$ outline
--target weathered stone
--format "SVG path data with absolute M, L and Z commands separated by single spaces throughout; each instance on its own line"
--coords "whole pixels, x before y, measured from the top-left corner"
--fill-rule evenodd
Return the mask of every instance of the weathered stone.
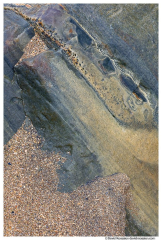
M 101 98 L 105 101 L 106 105 L 109 110 L 119 123 L 136 128 L 143 127 L 150 128 L 150 125 L 157 125 L 158 119 L 158 111 L 157 94 L 158 84 L 156 79 L 142 61 L 135 51 L 111 30 L 110 31 L 113 36 L 109 37 L 111 45 L 116 49 L 118 49 L 118 54 L 120 54 L 121 62 L 128 54 L 126 64 L 121 66 L 117 55 L 111 56 L 110 52 L 104 49 L 101 40 L 104 41 L 105 35 L 105 29 L 109 29 L 109 22 L 105 24 L 105 19 L 99 15 L 101 19 L 97 22 L 106 28 L 101 27 L 97 33 L 92 30 L 95 29 L 93 24 L 89 26 L 86 19 L 84 25 L 92 35 L 92 36 L 71 16 L 59 5 L 33 5 L 33 7 L 29 9 L 24 6 L 15 8 L 17 12 L 25 18 L 30 20 L 30 22 L 44 39 L 48 47 L 53 47 L 57 49 L 61 48 L 68 55 L 69 59 L 95 89 Z M 84 14 L 87 10 L 91 13 L 92 9 L 90 9 L 96 5 L 87 5 Z M 114 5 L 106 5 L 104 9 L 111 8 L 112 12 L 115 11 Z M 154 54 L 156 57 L 157 50 L 156 48 L 157 44 L 154 44 Z M 141 11 L 141 4 L 138 9 L 135 6 L 135 12 Z M 95 9 L 99 12 L 101 5 L 97 5 Z M 144 33 L 139 36 L 145 38 L 147 34 Z M 130 10 L 124 13 L 127 14 L 132 11 L 130 6 Z M 143 41 L 140 41 L 141 45 L 141 52 L 143 45 Z M 110 88 L 116 88 L 116 90 L 112 92 Z M 81 5 L 82 10 L 84 10 L 85 5 Z M 74 6 L 68 5 L 69 10 Z M 155 31 L 152 33 L 156 36 L 157 32 Z M 156 4 L 153 11 L 156 12 Z M 98 33 L 102 32 L 100 36 L 96 35 Z M 124 89 L 120 87 L 122 82 Z M 80 5 L 75 5 L 76 9 Z M 126 5 L 129 10 L 129 5 Z M 128 63 L 132 65 L 130 67 Z
M 149 129 L 141 128 L 135 130 L 132 128 L 128 129 L 120 125 L 108 110 L 102 99 L 99 98 L 94 90 L 83 76 L 68 61 L 66 57 L 63 53 L 51 50 L 43 53 L 32 59 L 24 60 L 16 69 L 18 83 L 23 91 L 22 96 L 24 103 L 25 111 L 39 131 L 48 140 L 50 137 L 51 149 L 58 146 L 60 150 L 64 149 L 72 154 L 71 159 L 57 171 L 60 175 L 60 186 L 65 184 L 65 188 L 59 190 L 69 191 L 69 185 L 73 190 L 81 183 L 95 175 L 101 175 L 100 165 L 102 165 L 102 175 L 109 175 L 118 172 L 123 172 L 130 176 L 135 202 L 139 210 L 131 213 L 136 221 L 136 224 L 147 232 L 153 235 L 157 235 L 157 204 L 158 200 L 157 195 L 157 161 L 158 157 L 157 146 L 157 132 L 156 128 Z M 78 147 L 82 145 L 85 146 L 82 153 Z M 51 119 L 51 126 L 49 129 L 48 119 Z M 88 148 L 88 155 L 83 152 Z M 113 87 L 112 92 L 116 90 Z M 84 160 L 85 154 L 87 158 Z
M 24 104 L 24 108 L 26 115 L 30 118 L 40 134 L 46 139 L 43 149 L 50 150 L 61 151 L 63 156 L 64 156 L 68 159 L 65 164 L 61 165 L 58 171 L 60 178 L 60 183 L 58 187 L 61 191 L 71 191 L 81 184 L 86 182 L 101 174 L 101 167 L 97 160 L 95 154 L 89 150 L 81 136 L 77 133 L 77 129 L 73 122 L 69 123 L 68 118 L 72 114 L 64 104 L 60 100 L 61 94 L 55 92 L 55 89 L 52 89 L 53 82 L 47 81 L 47 87 L 43 78 L 40 75 L 39 70 L 38 72 L 31 66 L 31 68 L 28 68 L 29 64 L 33 64 L 33 59 L 27 61 L 28 66 L 24 68 L 24 64 L 26 61 L 23 61 L 19 66 L 15 68 L 17 73 L 18 80 L 19 86 L 23 89 L 22 97 Z M 42 64 L 38 67 L 40 71 L 43 71 L 45 75 L 48 70 L 50 75 L 51 71 L 47 62 L 46 67 L 46 71 Z M 41 54 L 34 58 L 38 64 L 39 60 L 43 59 Z M 53 52 L 46 52 L 47 56 L 52 57 Z M 36 60 L 38 56 L 39 59 L 38 61 Z M 45 86 L 43 88 L 43 81 Z M 26 78 L 28 74 L 29 78 Z
M 65 4 L 64 6 L 67 8 L 68 12 L 80 22 L 91 35 L 95 37 L 96 41 L 101 44 L 105 44 L 105 48 L 107 47 L 109 52 L 112 54 L 114 59 L 118 60 L 122 68 L 129 68 L 140 80 L 140 84 L 147 88 L 151 88 L 157 95 L 158 91 L 158 85 L 157 81 L 158 75 L 158 4 Z
M 25 114 L 24 114 L 22 102 L 21 100 L 20 89 L 16 82 L 12 81 L 14 74 L 13 68 L 23 54 L 23 49 L 29 41 L 34 35 L 34 31 L 30 24 L 21 17 L 12 11 L 6 9 L 4 12 L 4 76 L 4 132 L 4 143 L 5 145 L 22 124 L 25 118 Z
M 80 4 L 64 4 L 64 6 L 57 5 L 37 4 L 33 4 L 31 9 L 24 6 L 15 7 L 15 9 L 34 25 L 42 36 L 44 35 L 44 39 L 51 47 L 55 45 L 57 47 L 66 40 L 66 41 L 74 35 L 73 30 L 75 29 L 73 23 L 76 27 L 77 34 L 80 34 L 79 39 L 84 39 L 85 42 L 89 43 L 93 43 L 85 32 L 79 27 L 78 22 L 82 25 L 95 40 L 100 50 L 108 53 L 113 59 L 123 70 L 128 69 L 134 73 L 135 77 L 140 80 L 139 84 L 144 87 L 152 90 L 157 96 L 158 92 L 158 85 L 157 81 L 158 75 L 158 4 Z M 52 43 L 48 40 L 52 37 L 55 41 Z M 71 19 L 70 24 L 66 21 L 70 17 Z M 62 34 L 61 30 L 64 26 L 64 34 Z
M 22 96 L 24 103 L 25 111 L 41 134 L 45 137 L 49 149 L 57 149 L 70 154 L 67 161 L 58 171 L 60 178 L 60 191 L 68 191 L 74 189 L 80 184 L 97 175 L 108 175 L 118 172 L 124 172 L 130 177 L 136 210 L 130 206 L 128 211 L 138 228 L 151 235 L 158 235 L 158 156 L 157 109 L 158 105 L 157 101 L 158 85 L 156 78 L 157 48 L 157 30 L 156 26 L 151 31 L 151 35 L 156 39 L 148 45 L 149 51 L 153 50 L 153 59 L 150 60 L 148 53 L 142 53 L 148 49 L 144 45 L 148 38 L 147 32 L 140 32 L 139 43 L 135 37 L 138 30 L 138 26 L 134 30 L 132 38 L 128 37 L 125 42 L 126 36 L 133 31 L 133 16 L 139 15 L 135 24 L 141 26 L 140 17 L 146 7 L 153 15 L 157 13 L 157 5 L 141 7 L 126 5 L 75 5 L 65 5 L 70 10 L 71 16 L 61 5 L 35 5 L 29 9 L 22 6 L 14 9 L 30 22 L 46 42 L 49 48 L 62 49 L 57 52 L 53 50 L 41 54 L 35 58 L 23 61 L 16 69 L 18 82 L 23 91 Z M 129 28 L 129 21 L 124 20 L 129 16 L 132 21 Z M 147 18 L 143 18 L 144 22 L 147 26 Z M 157 20 L 155 15 L 154 21 L 155 25 Z M 119 31 L 123 27 L 123 33 Z

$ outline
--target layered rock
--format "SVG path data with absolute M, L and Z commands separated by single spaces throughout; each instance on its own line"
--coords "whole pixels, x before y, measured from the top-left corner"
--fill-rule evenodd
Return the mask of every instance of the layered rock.
M 64 4 L 69 13 L 79 21 L 96 40 L 101 47 L 106 49 L 112 57 L 116 60 L 120 67 L 128 69 L 134 73 L 139 80 L 142 87 L 151 89 L 158 95 L 158 85 L 157 81 L 158 77 L 158 5 L 156 4 L 87 4 Z
M 125 12 L 121 6 L 102 5 L 65 5 L 70 11 L 70 16 L 64 6 L 56 5 L 33 5 L 30 9 L 23 7 L 15 7 L 15 11 L 29 21 L 52 50 L 43 53 L 31 59 L 25 60 L 16 68 L 16 75 L 18 83 L 22 90 L 22 97 L 26 114 L 30 118 L 40 134 L 45 138 L 44 149 L 61 151 L 68 159 L 58 170 L 60 181 L 59 187 L 60 191 L 71 191 L 80 185 L 97 176 L 108 175 L 118 172 L 123 172 L 130 176 L 135 207 L 129 206 L 128 213 L 139 228 L 151 235 L 158 235 L 158 141 L 157 122 L 158 116 L 157 112 L 158 102 L 157 96 L 158 86 L 155 74 L 157 68 L 156 63 L 157 52 L 156 44 L 157 30 L 153 30 L 153 36 L 156 40 L 151 42 L 148 48 L 152 46 L 154 59 L 150 59 L 148 54 L 141 54 L 145 49 L 143 43 L 148 36 L 145 32 L 140 35 L 139 44 L 135 43 L 135 37 L 129 37 L 124 41 L 130 29 L 123 17 L 127 18 L 130 12 L 135 12 L 130 15 L 131 20 L 137 14 L 139 22 L 140 16 L 141 6 L 137 7 L 128 5 Z M 153 7 L 148 7 L 153 13 L 157 13 L 157 5 Z M 122 30 L 127 33 L 115 30 L 119 28 Z M 110 18 L 117 19 L 114 23 Z M 83 21 L 81 13 L 85 16 Z M 106 20 L 107 13 L 110 17 Z M 146 24 L 146 18 L 142 19 Z M 155 68 L 151 66 L 151 60 Z M 123 20 L 126 25 L 122 25 Z M 121 24 L 117 23 L 121 20 Z
M 135 213 L 136 220 L 148 231 L 152 230 L 151 234 L 155 234 L 157 222 L 157 151 L 157 130 L 154 128 L 148 130 L 144 128 L 135 129 L 131 128 L 127 129 L 119 124 L 109 111 L 103 101 L 97 95 L 97 94 L 87 81 L 67 60 L 65 55 L 61 52 L 57 52 L 50 50 L 39 55 L 33 59 L 24 60 L 16 69 L 18 82 L 23 91 L 22 96 L 24 103 L 26 113 L 30 118 L 38 130 L 46 138 L 48 148 L 54 149 L 56 147 L 70 154 L 69 161 L 59 169 L 61 191 L 67 191 L 72 190 L 92 177 L 92 176 L 101 175 L 101 166 L 103 175 L 109 175 L 118 172 L 124 172 L 130 177 L 137 206 L 140 210 Z M 147 216 L 143 224 L 143 216 Z M 136 200 L 140 197 L 140 201 Z
M 77 20 L 73 17 L 60 5 L 40 5 L 34 4 L 31 8 L 23 7 L 14 8 L 17 13 L 21 15 L 30 22 L 46 43 L 49 48 L 54 48 L 55 50 L 62 49 L 68 57 L 68 59 L 84 76 L 97 91 L 99 89 L 98 93 L 106 103 L 109 110 L 112 114 L 119 122 L 128 126 L 135 127 L 145 126 L 150 122 L 157 127 L 158 117 L 158 105 L 157 101 L 158 83 L 156 78 L 148 67 L 144 62 L 148 62 L 148 58 L 139 56 L 144 51 L 144 44 L 148 37 L 145 31 L 140 33 L 139 44 L 139 48 L 135 48 L 136 44 L 136 39 L 132 38 L 132 44 L 124 42 L 122 34 L 117 35 L 113 28 L 110 28 L 111 18 L 106 21 L 104 15 L 101 18 L 102 5 L 67 5 L 68 9 L 78 10 L 75 17 L 84 25 L 81 26 Z M 151 61 L 151 66 L 154 65 L 157 69 L 157 40 L 156 21 L 157 6 L 155 5 L 149 8 L 148 4 L 148 10 L 153 13 L 155 26 L 151 33 L 156 40 L 155 44 L 152 40 L 150 48 L 154 56 Z M 133 8 L 129 5 L 124 5 L 128 11 L 124 10 L 125 18 L 129 15 L 129 12 L 135 12 L 138 16 L 143 10 L 141 4 L 137 9 L 134 4 Z M 117 9 L 122 7 L 118 4 L 114 9 L 114 5 L 104 5 L 104 9 L 103 13 L 105 13 L 106 9 L 110 7 L 112 15 Z M 100 17 L 100 21 L 92 14 L 93 6 Z M 88 16 L 87 12 L 91 13 L 91 21 L 89 22 L 86 17 Z M 84 24 L 81 19 L 81 11 L 85 15 Z M 123 30 L 128 29 L 127 24 L 124 20 Z M 120 81 L 124 87 L 124 91 L 118 87 Z M 111 86 L 116 87 L 115 93 L 111 93 Z M 147 102 L 148 98 L 152 110 L 150 112 Z M 119 11 L 118 18 L 122 18 L 121 10 Z M 103 87 L 106 81 L 107 88 Z M 87 32 L 83 27 L 84 26 L 89 31 Z M 141 113 L 141 105 L 144 106 Z M 131 23 L 129 28 L 133 29 Z M 120 23 L 118 27 L 122 28 Z M 142 20 L 147 24 L 146 20 Z M 118 104 L 122 102 L 125 104 Z M 126 110 L 124 105 L 127 106 Z M 138 20 L 140 24 L 140 18 Z M 114 79 L 118 79 L 116 82 Z M 118 105 L 116 108 L 114 105 Z

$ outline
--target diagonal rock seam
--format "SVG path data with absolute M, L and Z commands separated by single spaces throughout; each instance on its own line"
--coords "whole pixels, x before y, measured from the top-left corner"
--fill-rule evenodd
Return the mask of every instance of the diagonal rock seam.
M 79 57 L 76 57 L 78 52 L 73 41 L 74 37 L 72 34 L 72 39 L 67 41 L 67 36 L 62 33 L 63 30 L 65 32 L 64 26 L 64 22 L 68 21 L 77 27 L 82 35 L 88 39 L 89 39 L 89 46 L 92 45 L 92 52 L 93 50 L 93 44 L 95 47 L 95 51 L 103 57 L 109 60 L 114 67 L 113 67 L 117 76 L 123 84 L 123 85 L 127 87 L 129 94 L 132 93 L 131 99 L 127 101 L 127 103 L 131 109 L 127 109 L 128 114 L 132 114 L 132 110 L 136 111 L 132 97 L 135 98 L 138 105 L 148 101 L 152 106 L 153 112 L 155 108 L 155 114 L 148 112 L 151 112 L 147 108 L 145 112 L 146 119 L 149 114 L 151 114 L 153 119 L 152 124 L 157 127 L 157 117 L 155 117 L 157 114 L 157 102 L 154 97 L 153 102 L 151 98 L 146 100 L 145 94 L 147 94 L 147 99 L 151 93 L 144 92 L 142 93 L 138 86 L 139 84 L 135 83 L 133 79 L 133 73 L 129 70 L 124 68 L 120 69 L 114 60 L 110 58 L 109 54 L 108 55 L 102 54 L 103 50 L 99 48 L 97 43 L 95 39 L 87 33 L 85 29 L 81 26 L 79 24 L 76 19 L 73 18 L 63 11 L 62 7 L 58 5 L 54 5 L 54 7 L 50 5 L 49 7 L 49 11 L 56 11 L 56 17 L 52 16 L 55 20 L 58 16 L 60 23 L 55 25 L 56 27 L 51 26 L 50 20 L 47 21 L 47 16 L 48 8 L 44 11 L 40 9 L 39 17 L 37 17 L 37 12 L 32 15 L 28 9 L 24 11 L 25 7 L 19 9 L 19 7 L 13 8 L 8 8 L 15 11 L 20 15 L 30 22 L 46 43 L 49 48 L 53 48 L 53 47 L 57 50 L 61 48 L 68 57 L 68 61 L 72 63 L 88 81 L 87 81 L 94 89 L 105 104 L 108 109 L 118 122 L 127 127 L 135 127 L 139 128 L 141 123 L 139 120 L 136 124 L 132 123 L 137 120 L 133 117 L 132 121 L 127 123 L 124 118 L 124 122 L 122 114 L 117 115 L 113 108 L 111 108 L 109 102 L 106 103 L 106 96 L 103 97 L 97 89 L 94 81 L 90 79 L 92 77 L 85 74 L 90 71 L 83 70 Z M 141 127 L 142 129 L 145 125 L 148 129 L 147 123 L 151 121 L 146 121 Z M 83 44 L 81 44 L 83 48 L 78 50 L 83 50 L 86 56 L 86 53 L 84 50 Z M 94 62 L 94 58 L 90 58 L 90 63 Z M 56 31 L 59 26 L 61 32 Z M 131 88 L 132 83 L 135 87 Z M 96 57 L 93 53 L 93 57 L 96 58 Z M 86 62 L 89 59 L 85 59 Z M 101 71 L 101 66 L 99 70 Z M 140 81 L 136 79 L 135 81 Z M 50 45 L 49 42 L 49 38 L 50 40 Z M 79 34 L 78 37 L 79 40 Z M 72 43 L 69 42 L 72 41 Z M 102 67 L 103 70 L 103 64 Z

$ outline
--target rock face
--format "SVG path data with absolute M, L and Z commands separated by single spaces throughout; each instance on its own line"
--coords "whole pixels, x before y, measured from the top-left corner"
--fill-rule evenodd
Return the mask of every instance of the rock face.
M 105 44 L 105 48 L 108 48 L 109 53 L 120 64 L 121 68 L 126 68 L 132 71 L 140 81 L 140 85 L 146 88 L 152 89 L 157 95 L 158 91 L 158 85 L 157 81 L 158 75 L 158 5 L 156 4 L 87 4 L 66 4 L 65 6 L 71 15 L 77 19 L 85 28 L 98 42 L 101 46 Z
M 156 225 L 157 203 L 157 144 L 156 129 L 149 130 L 145 129 L 127 129 L 119 125 L 101 100 L 82 75 L 77 71 L 66 61 L 66 57 L 61 52 L 55 53 L 52 49 L 32 59 L 25 60 L 16 68 L 18 83 L 23 91 L 22 96 L 24 103 L 26 113 L 31 119 L 33 123 L 47 140 L 48 148 L 54 149 L 56 147 L 71 153 L 71 159 L 59 170 L 60 180 L 60 184 L 65 186 L 60 191 L 68 191 L 73 189 L 93 176 L 101 174 L 100 165 L 102 166 L 102 174 L 107 175 L 117 172 L 124 172 L 130 177 L 134 192 L 135 198 L 141 197 L 142 203 L 137 201 L 137 204 L 140 209 L 136 214 L 137 219 L 142 221 L 143 215 L 150 214 L 151 219 L 147 218 L 145 227 L 152 225 Z M 87 153 L 79 146 L 86 146 L 88 150 Z M 48 119 L 53 122 L 49 129 Z M 134 144 L 140 140 L 140 144 Z M 47 64 L 49 60 L 49 58 L 51 63 Z M 146 224 L 149 221 L 154 222 Z M 48 143 L 49 138 L 51 145 Z
M 157 115 L 158 101 L 157 97 L 158 87 L 156 78 L 157 62 L 157 31 L 156 27 L 157 19 L 153 17 L 157 10 L 157 5 L 136 6 L 124 5 L 72 5 L 61 6 L 57 5 L 34 5 L 29 9 L 22 7 L 13 8 L 20 14 L 29 21 L 51 49 L 33 58 L 25 60 L 15 68 L 17 81 L 22 91 L 22 96 L 25 112 L 39 132 L 45 139 L 44 149 L 61 151 L 68 159 L 58 171 L 60 180 L 59 187 L 60 191 L 68 192 L 73 190 L 80 185 L 97 176 L 105 176 L 119 172 L 123 172 L 131 179 L 132 191 L 136 208 L 129 207 L 128 212 L 138 228 L 151 235 L 158 235 L 158 146 Z M 133 31 L 134 16 L 141 27 L 140 17 L 145 8 L 152 13 L 150 18 L 156 26 L 151 30 L 152 41 L 145 48 L 144 43 L 148 36 L 145 31 L 139 34 L 139 41 L 135 42 L 138 25 Z M 146 51 L 147 47 L 154 52 L 150 61 L 149 55 Z M 130 16 L 131 22 L 125 20 Z M 142 22 L 147 23 L 145 16 Z M 70 15 L 65 8 L 69 9 Z M 110 16 L 107 21 L 106 15 Z M 128 34 L 132 32 L 133 36 Z
M 13 68 L 23 54 L 23 49 L 30 40 L 34 35 L 34 31 L 30 24 L 21 17 L 12 11 L 6 9 L 4 12 L 4 143 L 5 145 L 22 124 L 25 118 L 25 114 L 24 113 L 22 104 L 21 99 L 20 89 L 16 82 L 12 81 L 14 74 Z
M 76 115 L 75 111 L 71 112 L 71 104 L 66 105 L 67 100 L 63 92 L 66 91 L 69 97 L 71 96 L 75 98 L 76 102 L 76 108 L 79 100 L 77 100 L 77 96 L 72 96 L 71 90 L 74 91 L 71 87 L 72 82 L 66 82 L 66 79 L 70 79 L 74 82 L 78 79 L 82 79 L 81 75 L 76 72 L 76 74 L 67 67 L 67 63 L 61 59 L 62 55 L 58 53 L 55 58 L 55 54 L 52 50 L 41 54 L 30 60 L 25 61 L 14 69 L 16 69 L 18 83 L 23 91 L 22 96 L 24 104 L 24 109 L 26 113 L 30 118 L 40 134 L 47 140 L 44 145 L 44 149 L 60 151 L 63 153 L 68 160 L 59 171 L 60 179 L 60 191 L 71 191 L 81 184 L 85 183 L 98 175 L 101 175 L 101 167 L 94 152 L 89 150 L 89 146 L 87 145 L 86 141 L 80 133 L 77 123 L 80 123 L 84 131 L 86 131 L 86 125 L 85 128 Z M 45 69 L 43 65 L 47 60 L 50 56 L 50 64 L 52 67 L 51 69 L 47 62 Z M 59 69 L 52 73 L 53 69 L 57 69 L 55 64 L 58 60 Z M 45 80 L 50 76 L 46 76 L 47 73 L 51 74 L 51 81 Z M 59 89 L 56 81 L 62 85 L 64 89 Z M 68 71 L 64 77 L 64 72 Z M 57 73 L 57 77 L 53 78 Z
M 157 125 L 158 118 L 157 114 L 158 110 L 157 101 L 158 86 L 157 79 L 146 65 L 147 59 L 143 53 L 143 60 L 138 53 L 144 52 L 144 45 L 148 37 L 146 31 L 140 33 L 139 43 L 139 47 L 136 52 L 130 45 L 123 41 L 124 36 L 118 36 L 110 26 L 111 20 L 106 22 L 105 18 L 100 16 L 100 12 L 105 12 L 109 7 L 113 13 L 117 9 L 112 5 L 107 5 L 102 9 L 102 5 L 96 5 L 95 10 L 99 16 L 100 20 L 93 16 L 92 12 L 94 5 L 75 5 L 67 5 L 68 9 L 72 9 L 78 12 L 75 17 L 82 23 L 82 16 L 81 12 L 87 16 L 91 12 L 92 19 L 89 26 L 89 18 L 85 21 L 83 25 L 88 31 L 88 32 L 79 24 L 77 20 L 70 15 L 58 5 L 35 5 L 30 9 L 23 7 L 16 8 L 17 11 L 22 14 L 24 18 L 29 19 L 31 23 L 45 41 L 49 48 L 53 48 L 57 50 L 61 48 L 66 54 L 69 60 L 83 75 L 97 92 L 104 101 L 111 114 L 115 117 L 117 121 L 129 127 L 144 127 L 148 128 L 147 124 Z M 134 12 L 134 14 L 140 15 L 144 10 L 140 4 L 137 9 L 134 4 L 133 10 L 130 5 L 126 5 L 126 9 L 123 13 L 126 19 L 130 12 Z M 151 66 L 155 64 L 157 69 L 157 42 L 152 41 L 151 49 L 154 57 L 152 59 Z M 148 4 L 148 9 L 154 16 L 154 25 L 156 25 L 156 18 L 157 8 L 156 4 L 149 8 Z M 155 26 L 151 33 L 157 41 L 157 31 Z M 132 38 L 132 45 L 136 47 L 136 40 Z M 123 30 L 127 29 L 129 30 L 125 20 Z M 118 22 L 122 16 L 119 10 Z M 117 91 L 111 91 L 112 86 Z M 122 28 L 121 23 L 117 28 Z M 107 38 L 110 42 L 105 42 Z M 122 82 L 123 90 L 120 86 Z M 134 27 L 130 25 L 131 30 Z M 136 18 L 140 21 L 140 17 Z M 121 9 L 121 6 L 116 5 Z M 150 106 L 148 106 L 148 100 Z M 107 85 L 105 89 L 105 84 Z

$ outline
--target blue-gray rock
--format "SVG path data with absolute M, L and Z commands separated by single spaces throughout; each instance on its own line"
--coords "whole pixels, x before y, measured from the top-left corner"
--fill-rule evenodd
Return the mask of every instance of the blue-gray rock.
M 20 90 L 21 90 L 16 81 L 11 81 L 4 77 L 4 144 L 6 144 L 17 131 L 21 126 L 25 118 L 22 102 Z
M 4 144 L 6 144 L 23 123 L 25 116 L 21 99 L 20 90 L 19 86 L 17 84 L 13 79 L 14 73 L 14 67 L 23 54 L 23 49 L 30 40 L 34 35 L 34 30 L 27 21 L 26 22 L 23 18 L 12 11 L 6 9 L 4 12 Z
M 109 52 L 112 54 L 114 59 L 118 60 L 122 68 L 128 68 L 135 73 L 140 80 L 140 84 L 146 88 L 150 88 L 158 95 L 158 81 L 157 83 L 158 75 L 158 4 L 64 4 L 70 14 L 78 20 L 96 40 L 100 43 L 101 47 L 105 44 L 105 48 L 107 47 Z

